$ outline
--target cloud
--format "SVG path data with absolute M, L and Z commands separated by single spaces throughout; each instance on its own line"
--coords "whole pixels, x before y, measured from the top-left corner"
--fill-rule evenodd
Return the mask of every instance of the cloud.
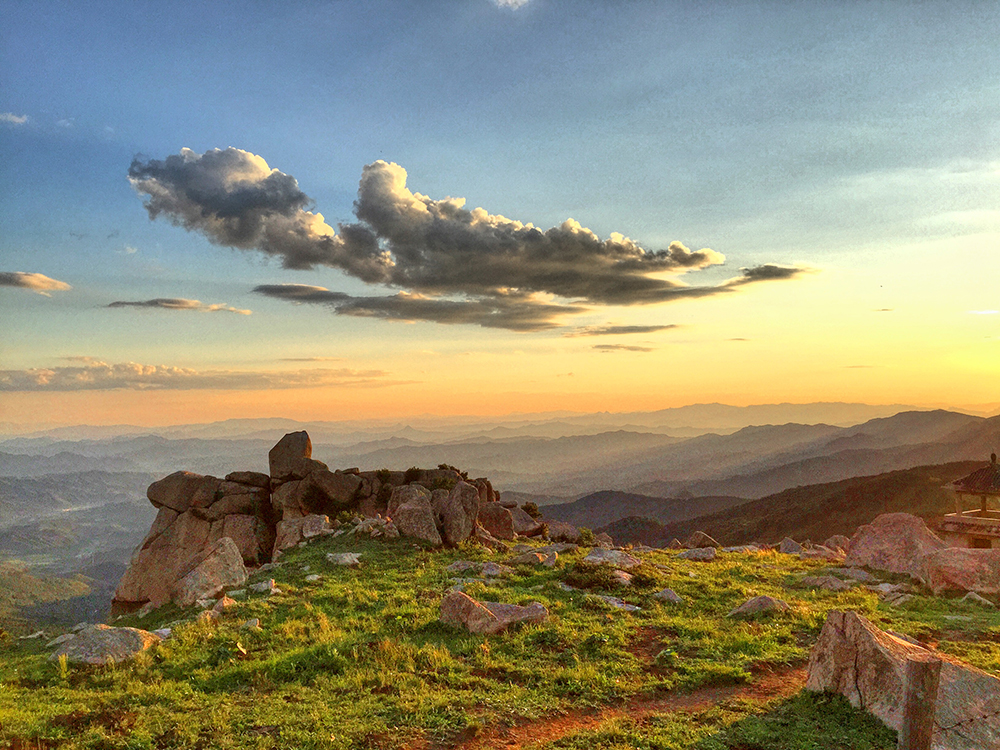
M 592 326 L 580 327 L 563 335 L 569 337 L 614 335 L 633 334 L 647 334 L 677 328 L 677 324 L 668 324 L 664 325 L 618 325 Z
M 364 167 L 354 208 L 358 222 L 329 226 L 293 177 L 270 167 L 262 157 L 232 147 L 198 154 L 188 148 L 163 160 L 134 160 L 128 172 L 132 187 L 142 196 L 151 219 L 163 217 L 184 228 L 204 234 L 213 243 L 276 256 L 285 268 L 305 270 L 321 266 L 336 268 L 363 281 L 403 290 L 393 297 L 325 298 L 338 313 L 445 322 L 470 322 L 519 330 L 539 330 L 556 324 L 556 317 L 580 311 L 579 305 L 635 305 L 732 292 L 734 286 L 758 281 L 794 277 L 800 270 L 768 265 L 743 270 L 743 276 L 715 286 L 689 286 L 676 277 L 725 262 L 724 255 L 707 248 L 693 251 L 677 240 L 662 250 L 648 250 L 617 231 L 605 240 L 573 219 L 546 230 L 476 208 L 468 211 L 462 198 L 433 199 L 407 188 L 407 173 L 400 165 L 379 160 Z
M 603 344 L 599 345 L 595 345 L 591 348 L 604 352 L 619 351 L 646 352 L 654 351 L 654 348 L 649 347 L 615 344 Z
M 20 115 L 10 112 L 0 113 L 0 123 L 4 123 L 12 125 L 23 125 L 29 122 L 30 118 L 26 115 Z
M 516 10 L 527 4 L 530 0 L 492 0 L 499 8 L 506 8 Z
M 724 282 L 728 286 L 736 286 L 763 281 L 782 280 L 790 279 L 812 270 L 800 267 L 791 267 L 766 264 L 759 266 L 740 269 L 742 275 Z
M 537 331 L 555 327 L 559 316 L 572 313 L 583 312 L 585 308 L 562 304 L 550 304 L 530 295 L 510 295 L 460 299 L 443 299 L 407 292 L 401 292 L 391 296 L 356 297 L 317 286 L 294 284 L 258 285 L 252 291 L 274 298 L 299 303 L 321 304 L 330 307 L 336 314 L 408 322 L 420 321 L 447 324 L 467 324 L 525 332 Z
M 388 380 L 386 372 L 381 370 L 327 369 L 315 369 L 291 371 L 256 371 L 210 370 L 205 371 L 161 365 L 148 365 L 129 362 L 112 364 L 84 357 L 74 358 L 82 366 L 72 366 L 18 370 L 0 370 L 0 392 L 112 390 L 116 389 L 139 390 L 263 390 L 338 386 L 342 387 L 383 386 L 399 384 L 403 381 Z
M 4 286 L 28 289 L 44 296 L 52 296 L 47 292 L 56 290 L 61 291 L 69 290 L 73 288 L 67 283 L 53 279 L 39 273 L 11 272 L 0 272 L 0 286 Z
M 967 314 L 980 315 L 993 315 L 1000 314 L 1000 311 L 996 310 L 969 310 Z
M 150 308 L 174 310 L 186 310 L 204 312 L 229 312 L 244 315 L 252 315 L 252 310 L 240 309 L 221 304 L 206 304 L 196 300 L 177 298 L 158 298 L 144 301 L 115 301 L 106 306 L 110 308 Z

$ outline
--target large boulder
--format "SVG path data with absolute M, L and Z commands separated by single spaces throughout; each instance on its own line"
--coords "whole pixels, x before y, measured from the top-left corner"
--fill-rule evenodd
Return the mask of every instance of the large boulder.
M 515 624 L 541 622 L 547 618 L 548 610 L 541 604 L 537 602 L 524 606 L 485 601 L 480 602 L 459 591 L 452 591 L 442 599 L 440 607 L 440 619 L 443 623 L 458 627 L 463 627 L 471 633 L 482 634 L 491 634 L 503 631 Z
M 392 493 L 388 502 L 387 511 L 390 518 L 395 518 L 396 510 L 401 506 L 406 504 L 415 505 L 425 505 L 430 509 L 432 502 L 432 495 L 430 491 L 421 485 L 412 484 L 393 487 Z
M 152 483 L 147 490 L 147 498 L 157 508 L 167 507 L 181 514 L 192 507 L 207 507 L 215 501 L 217 491 L 221 482 L 218 478 L 184 471 L 178 471 Z
M 174 583 L 170 590 L 172 601 L 182 607 L 193 606 L 199 599 L 214 598 L 227 587 L 240 586 L 246 582 L 248 575 L 239 550 L 233 540 L 228 537 L 223 537 L 206 549 L 192 570 Z
M 881 514 L 869 524 L 858 527 L 850 542 L 849 550 L 844 562 L 847 567 L 867 567 L 888 572 L 908 574 L 918 578 L 921 573 L 921 557 L 944 548 L 945 544 L 931 532 L 920 518 L 906 513 Z
M 1000 594 L 1000 549 L 945 548 L 925 556 L 922 561 L 922 581 L 937 595 L 946 592 L 974 592 L 978 594 Z
M 1000 747 L 1000 680 L 947 655 L 936 652 L 885 633 L 857 613 L 832 610 L 829 614 L 810 656 L 806 689 L 814 691 L 827 691 L 843 695 L 856 707 L 862 707 L 894 730 L 901 730 L 906 659 L 931 654 L 943 660 L 933 722 L 942 729 L 934 734 L 934 750 L 977 750 Z
M 417 538 L 428 542 L 435 547 L 441 546 L 443 541 L 436 524 L 433 510 L 430 505 L 419 502 L 401 504 L 391 517 L 396 527 L 401 535 Z
M 311 458 L 312 449 L 311 440 L 305 430 L 286 434 L 269 452 L 269 464 L 270 476 L 272 480 L 283 481 L 293 478 L 296 468 L 296 463 L 301 459 Z
M 581 533 L 578 528 L 568 523 L 556 520 L 545 520 L 548 527 L 548 538 L 553 541 L 559 542 L 580 543 L 581 539 Z
M 131 659 L 160 642 L 161 638 L 153 633 L 131 627 L 114 627 L 98 624 L 81 631 L 72 638 L 64 642 L 49 657 L 49 661 L 57 661 L 64 656 L 69 663 L 99 666 L 111 663 L 120 663 Z
M 340 511 L 352 508 L 356 503 L 356 497 L 363 480 L 358 475 L 321 470 L 317 470 L 308 475 L 307 481 L 306 502 L 311 513 L 318 513 L 335 514 Z
M 543 524 L 534 518 L 521 508 L 514 503 L 513 507 L 507 507 L 512 519 L 514 532 L 518 535 L 532 537 L 540 535 L 544 530 Z M 495 504 L 500 505 L 499 501 Z
M 514 520 L 511 511 L 496 502 L 488 502 L 480 505 L 478 516 L 479 524 L 495 538 L 509 540 L 513 540 L 515 536 Z
M 212 524 L 209 540 L 213 542 L 224 537 L 231 538 L 236 545 L 245 564 L 255 566 L 270 560 L 275 536 L 274 530 L 260 516 L 243 514 L 231 514 Z
M 435 509 L 436 516 L 440 518 L 440 529 L 442 537 L 447 545 L 456 546 L 471 536 L 475 527 L 480 505 L 480 492 L 474 485 L 460 480 L 451 490 L 445 502 Z

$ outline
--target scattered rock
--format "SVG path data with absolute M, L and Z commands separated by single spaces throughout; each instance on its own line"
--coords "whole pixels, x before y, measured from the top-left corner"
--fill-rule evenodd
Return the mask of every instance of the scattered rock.
M 567 592 L 573 592 L 579 590 L 562 581 L 557 581 L 554 585 L 561 590 Z
M 218 623 L 221 618 L 221 612 L 212 609 L 208 609 L 199 613 L 196 619 L 196 622 L 201 624 L 214 625 Z
M 785 537 L 779 544 L 778 551 L 784 554 L 798 554 L 804 551 L 804 547 L 802 545 L 788 537 Z
M 30 640 L 37 639 L 45 637 L 45 632 L 41 630 L 23 636 L 19 636 L 18 640 Z
M 624 586 L 632 586 L 632 575 L 624 571 L 615 569 L 612 573 L 612 579 L 617 585 Z
M 511 515 L 515 534 L 526 537 L 535 537 L 541 535 L 545 528 L 543 524 L 515 504 L 514 507 L 508 509 Z
M 848 583 L 838 578 L 828 575 L 823 576 L 806 576 L 801 579 L 802 584 L 811 588 L 820 588 L 837 592 L 849 590 L 852 586 Z
M 871 574 L 861 568 L 849 568 L 841 567 L 839 568 L 829 568 L 828 571 L 831 574 L 848 578 L 864 583 L 870 583 L 876 580 Z
M 592 595 L 596 598 L 613 607 L 625 611 L 639 611 L 641 608 L 635 605 L 630 604 L 617 597 L 606 595 Z
M 851 540 L 845 562 L 848 567 L 866 567 L 896 573 L 904 573 L 919 578 L 923 572 L 922 560 L 924 556 L 944 548 L 944 543 L 930 531 L 920 518 L 906 513 L 881 514 L 869 524 L 858 527 Z
M 229 482 L 233 482 L 254 487 L 262 488 L 266 490 L 270 488 L 270 478 L 268 474 L 250 471 L 237 471 L 226 475 L 225 480 Z
M 65 642 L 49 657 L 49 661 L 56 661 L 63 656 L 72 664 L 104 665 L 110 662 L 119 663 L 129 660 L 161 641 L 160 637 L 150 632 L 134 628 L 96 625 L 79 633 L 73 638 Z
M 671 589 L 666 588 L 653 595 L 653 598 L 661 601 L 673 603 L 683 603 L 684 599 Z
M 606 532 L 601 532 L 595 535 L 595 540 L 596 544 L 607 549 L 610 549 L 614 547 L 614 542 L 612 537 Z
M 269 595 L 278 591 L 274 578 L 249 585 L 249 591 L 253 593 L 265 593 Z
M 401 535 L 422 539 L 435 547 L 442 547 L 443 541 L 436 524 L 434 513 L 430 505 L 415 502 L 402 504 L 396 508 L 392 518 Z
M 215 604 L 216 600 L 213 598 L 203 598 L 199 599 L 195 602 L 195 606 L 201 609 L 206 609 L 211 607 Z
M 788 611 L 790 608 L 788 604 L 782 600 L 765 595 L 761 595 L 750 599 L 746 602 L 730 611 L 726 616 L 733 617 L 750 617 L 764 612 L 781 611 Z
M 845 557 L 844 553 L 840 550 L 836 550 L 820 545 L 812 545 L 811 547 L 800 552 L 798 556 L 802 559 L 820 559 L 835 562 L 842 562 Z
M 607 565 L 619 568 L 630 569 L 638 566 L 643 563 L 640 559 L 620 550 L 608 550 L 601 548 L 594 548 L 583 560 L 583 562 L 595 565 Z
M 969 591 L 959 601 L 967 603 L 970 603 L 992 608 L 996 608 L 996 604 L 982 596 L 974 592 Z
M 213 606 L 212 609 L 217 612 L 223 612 L 231 607 L 236 606 L 237 602 L 231 597 L 223 595 Z
M 577 527 L 565 522 L 545 519 L 548 529 L 548 536 L 551 541 L 558 542 L 565 542 L 579 544 L 581 537 L 580 531 Z
M 440 520 L 440 535 L 444 543 L 450 546 L 457 546 L 472 535 L 480 509 L 480 493 L 477 487 L 465 481 L 459 481 L 451 490 L 444 501 L 434 507 L 435 514 Z M 512 529 L 509 537 L 501 537 L 488 528 L 493 537 L 514 539 Z M 495 502 L 486 504 L 499 508 Z M 504 513 L 509 513 L 501 508 Z
M 534 549 L 538 554 L 547 555 L 554 553 L 559 554 L 564 554 L 579 549 L 579 545 L 575 543 L 563 542 L 559 542 L 539 547 Z M 532 549 L 529 545 L 518 545 L 518 547 L 524 547 L 523 551 Z M 518 551 L 516 547 L 514 551 Z
M 257 631 L 261 630 L 260 622 L 259 618 L 252 618 L 243 623 L 240 628 L 242 630 Z
M 446 624 L 463 627 L 472 633 L 483 634 L 491 634 L 503 631 L 518 623 L 536 623 L 544 621 L 548 615 L 547 608 L 536 602 L 523 606 L 493 602 L 480 602 L 461 592 L 453 591 L 445 596 L 440 605 L 440 620 Z
M 1000 594 L 1000 549 L 945 548 L 928 554 L 921 562 L 921 578 L 936 596 L 945 592 L 974 592 L 980 594 Z
M 274 546 L 274 557 L 277 558 L 281 551 L 294 547 L 306 539 L 333 534 L 329 519 L 326 515 L 311 514 L 301 517 L 288 519 L 280 521 L 277 525 Z
M 172 633 L 172 628 L 168 627 L 165 627 L 152 631 L 153 634 L 157 636 L 162 640 L 165 640 L 171 637 Z
M 460 573 L 468 570 L 480 568 L 481 563 L 465 560 L 460 560 L 452 563 L 445 568 L 446 572 Z
M 677 557 L 681 559 L 703 562 L 715 561 L 717 554 L 715 547 L 704 547 L 702 548 L 693 548 L 679 553 Z
M 722 551 L 728 553 L 755 553 L 761 551 L 760 545 L 754 544 L 748 544 L 746 545 L 741 545 L 722 548 Z
M 688 548 L 705 548 L 709 547 L 719 549 L 722 545 L 709 535 L 702 531 L 694 531 L 683 544 Z
M 512 568 L 495 562 L 486 562 L 481 565 L 480 574 L 485 577 L 497 577 L 510 575 L 516 571 Z
M 508 565 L 538 565 L 546 561 L 547 556 L 538 552 L 532 551 L 527 551 L 507 560 Z
M 838 535 L 840 534 L 829 537 L 823 544 L 823 546 L 846 553 L 850 545 L 850 538 L 844 535 Z
M 667 546 L 667 549 L 677 550 L 681 550 L 686 549 L 685 545 L 679 540 L 675 536 Z
M 862 707 L 894 730 L 901 730 L 906 662 L 910 658 L 932 655 L 942 660 L 934 721 L 937 727 L 962 727 L 960 732 L 934 732 L 934 750 L 965 750 L 1000 747 L 1000 713 L 997 702 L 1000 691 L 1000 680 L 947 655 L 902 640 L 882 631 L 856 612 L 830 611 L 810 658 L 806 690 L 829 691 L 843 695 L 856 707 Z
M 485 547 L 493 551 L 509 551 L 508 545 L 492 536 L 491 534 L 481 527 L 477 526 L 473 533 L 476 540 Z
M 144 619 L 150 614 L 158 608 L 152 602 L 147 602 L 135 613 L 139 619 Z
M 351 567 L 360 565 L 360 559 L 361 553 L 349 552 L 344 552 L 340 553 L 328 553 L 325 558 L 330 562 L 336 565 L 347 566 L 351 566 Z
M 305 577 L 305 581 L 310 583 L 314 582 L 318 582 L 322 577 L 318 574 L 310 574 Z

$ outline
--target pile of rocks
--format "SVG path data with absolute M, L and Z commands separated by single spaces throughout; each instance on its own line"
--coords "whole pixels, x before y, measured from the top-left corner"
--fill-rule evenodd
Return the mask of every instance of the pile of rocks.
M 392 539 L 401 535 L 423 540 L 434 546 L 454 546 L 473 536 L 492 546 L 519 536 L 538 536 L 546 527 L 512 502 L 502 501 L 487 478 L 469 480 L 454 468 L 364 471 L 353 469 L 331 471 L 326 464 L 312 458 L 312 442 L 305 431 L 285 435 L 269 452 L 269 474 L 239 470 L 221 478 L 180 471 L 150 484 L 146 496 L 159 511 L 147 536 L 137 548 L 114 596 L 113 613 L 132 611 L 148 603 L 156 607 L 171 601 L 185 607 L 247 581 L 247 569 L 275 560 L 283 550 L 314 537 L 342 532 L 331 518 L 346 510 L 364 519 L 349 531 L 374 538 Z

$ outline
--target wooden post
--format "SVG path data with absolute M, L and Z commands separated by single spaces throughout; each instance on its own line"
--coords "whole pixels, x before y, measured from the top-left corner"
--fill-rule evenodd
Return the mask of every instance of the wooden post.
M 903 713 L 901 728 L 898 737 L 898 750 L 930 750 L 934 725 L 935 707 L 940 678 L 941 660 L 930 654 L 920 654 L 909 658 L 906 664 L 905 675 Z

